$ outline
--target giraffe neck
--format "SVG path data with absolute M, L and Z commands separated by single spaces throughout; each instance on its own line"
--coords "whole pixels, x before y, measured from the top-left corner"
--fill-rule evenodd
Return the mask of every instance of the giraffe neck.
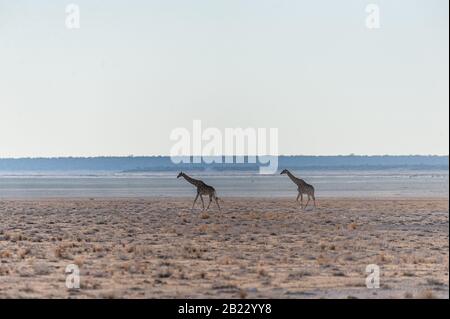
M 190 177 L 187 175 L 185 174 L 181 175 L 184 177 L 186 181 L 194 185 L 195 186 L 199 186 L 197 185 L 201 182 L 200 181 Z
M 291 173 L 288 171 L 287 170 L 287 174 L 290 179 L 296 184 L 298 185 L 301 184 L 301 180 L 296 177 Z

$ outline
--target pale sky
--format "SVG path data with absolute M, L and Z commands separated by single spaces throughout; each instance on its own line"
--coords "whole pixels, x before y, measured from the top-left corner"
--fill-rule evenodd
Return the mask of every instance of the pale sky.
M 279 153 L 285 154 L 331 155 L 338 154 L 449 154 L 449 83 L 448 0 L 389 0 L 382 1 L 336 0 L 150 0 L 146 1 L 54 0 L 0 0 L 0 157 L 128 155 L 168 155 L 173 144 L 169 137 L 172 130 L 178 127 L 192 128 L 193 119 L 201 119 L 205 127 L 229 128 L 240 127 L 267 128 L 279 128 Z M 67 30 L 65 7 L 71 2 L 79 4 L 81 29 Z M 366 5 L 370 3 L 378 4 L 380 9 L 380 29 L 366 29 Z

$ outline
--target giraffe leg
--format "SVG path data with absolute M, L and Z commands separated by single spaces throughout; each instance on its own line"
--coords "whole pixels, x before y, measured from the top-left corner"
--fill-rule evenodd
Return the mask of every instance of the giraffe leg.
M 199 194 L 196 195 L 198 196 L 196 196 L 192 206 L 191 211 L 193 210 L 196 202 L 199 196 Z
M 308 193 L 308 198 L 305 206 L 304 207 L 306 210 L 306 206 L 307 207 L 310 200 L 310 196 Z
M 205 210 L 205 206 L 204 202 L 203 197 L 201 194 L 200 197 L 202 204 L 202 210 Z
M 206 209 L 208 210 L 212 201 L 212 197 L 210 194 L 209 199 L 209 201 L 208 205 Z
M 314 194 L 312 195 L 314 206 L 314 208 L 316 208 L 316 204 L 315 195 Z
M 219 209 L 220 212 L 221 210 L 221 208 L 219 204 L 217 196 L 215 196 L 215 201 Z
M 300 193 L 300 208 L 303 209 L 303 195 L 304 194 Z
M 298 202 L 300 195 L 300 193 L 298 193 L 296 200 Z

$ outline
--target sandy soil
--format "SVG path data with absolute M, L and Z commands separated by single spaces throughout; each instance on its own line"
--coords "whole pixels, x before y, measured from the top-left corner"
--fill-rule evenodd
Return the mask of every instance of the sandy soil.
M 0 298 L 302 298 L 449 298 L 449 222 L 448 199 L 321 199 L 316 210 L 300 211 L 293 199 L 224 199 L 222 214 L 213 209 L 206 213 L 198 209 L 191 213 L 189 208 L 193 199 L 92 199 L 6 200 L 0 201 Z M 81 289 L 66 289 L 65 267 L 72 263 L 81 267 Z M 367 264 L 378 264 L 381 271 L 381 288 L 368 290 L 365 283 Z

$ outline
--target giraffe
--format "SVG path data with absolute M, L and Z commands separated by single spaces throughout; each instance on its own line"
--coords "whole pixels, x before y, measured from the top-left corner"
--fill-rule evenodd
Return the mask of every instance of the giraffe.
M 300 201 L 301 208 L 305 208 L 306 208 L 310 200 L 310 198 L 312 198 L 314 203 L 314 207 L 316 207 L 315 197 L 314 192 L 314 187 L 303 180 L 294 176 L 291 172 L 286 169 L 285 169 L 279 174 L 287 174 L 290 179 L 298 186 L 298 194 L 296 200 L 297 202 L 300 196 L 301 200 Z M 302 207 L 303 201 L 303 194 L 307 194 L 308 198 L 306 205 Z
M 217 197 L 215 189 L 213 187 L 206 184 L 203 181 L 195 179 L 182 172 L 180 172 L 177 177 L 178 178 L 182 177 L 188 182 L 195 186 L 197 189 L 197 194 L 195 198 L 194 202 L 192 206 L 191 211 L 193 210 L 196 202 L 199 197 L 201 198 L 203 210 L 205 209 L 204 201 L 202 195 L 208 195 L 209 197 L 209 203 L 206 209 L 207 210 L 208 210 L 213 199 L 216 203 L 219 209 L 220 212 L 221 210 L 218 200 L 219 198 Z

